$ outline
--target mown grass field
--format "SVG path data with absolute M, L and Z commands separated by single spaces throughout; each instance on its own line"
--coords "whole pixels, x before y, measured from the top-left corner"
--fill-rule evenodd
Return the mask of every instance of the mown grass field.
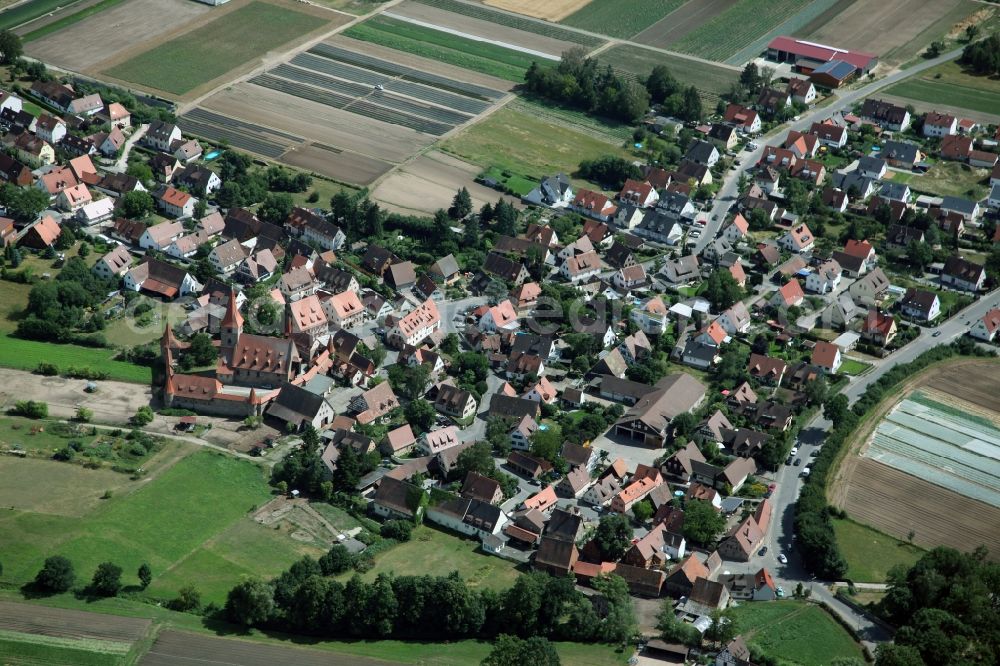
M 466 38 L 399 20 L 380 16 L 351 27 L 342 34 L 352 38 L 373 43 L 511 81 L 523 82 L 525 72 L 536 58 L 528 54 L 484 42 Z
M 886 89 L 885 93 L 931 104 L 942 104 L 1000 116 L 1000 79 L 973 75 L 965 72 L 958 63 L 949 62 L 925 71 L 914 77 L 903 81 Z
M 103 0 L 91 6 L 76 12 L 70 13 L 38 29 L 25 34 L 22 39 L 25 43 L 54 33 L 89 17 L 97 14 L 125 1 L 126 0 Z
M 56 344 L 16 338 L 9 335 L 2 335 L 0 339 L 0 366 L 29 371 L 34 370 L 40 362 L 54 363 L 62 373 L 72 366 L 79 368 L 84 367 L 108 372 L 110 380 L 147 384 L 152 382 L 152 368 L 112 359 L 118 352 L 112 349 Z
M 812 0 L 741 0 L 736 4 L 720 13 L 671 46 L 673 50 L 713 60 L 724 61 L 767 32 L 805 7 Z
M 632 45 L 623 44 L 615 46 L 598 55 L 598 59 L 603 63 L 610 64 L 616 69 L 644 82 L 656 65 L 664 65 L 668 67 L 675 78 L 686 86 L 694 85 L 711 105 L 707 108 L 714 108 L 715 101 L 738 80 L 739 71 L 725 67 L 691 60 Z
M 851 520 L 834 519 L 833 523 L 838 545 L 848 564 L 847 578 L 855 582 L 884 582 L 890 569 L 898 564 L 909 568 L 924 554 L 924 550 Z
M 629 158 L 628 152 L 604 141 L 571 129 L 562 124 L 541 118 L 515 108 L 503 107 L 445 142 L 442 149 L 484 168 L 496 167 L 501 170 L 507 170 L 524 178 L 537 180 L 557 172 L 571 174 L 577 170 L 581 161 L 609 154 Z
M 3 581 L 18 585 L 32 579 L 45 557 L 58 553 L 73 561 L 80 583 L 87 581 L 98 563 L 110 560 L 123 567 L 125 585 L 135 585 L 137 567 L 147 561 L 155 574 L 150 593 L 171 597 L 184 584 L 193 584 L 218 599 L 218 592 L 235 584 L 243 573 L 265 576 L 276 575 L 298 557 L 298 549 L 285 547 L 255 523 L 241 525 L 249 511 L 269 500 L 270 492 L 261 469 L 254 464 L 219 453 L 198 450 L 165 469 L 155 470 L 153 478 L 103 500 L 82 516 L 9 509 L 0 514 L 0 531 L 5 535 Z M 34 491 L 45 493 L 49 482 L 39 475 Z
M 619 38 L 628 38 L 637 34 L 684 4 L 689 0 L 593 0 L 572 14 L 563 19 L 560 23 L 592 32 Z
M 397 575 L 423 575 L 446 576 L 455 571 L 472 587 L 502 590 L 510 588 L 520 574 L 514 562 L 480 553 L 478 540 L 466 539 L 439 529 L 427 526 L 419 526 L 413 532 L 411 540 L 376 556 L 374 568 L 362 575 L 363 580 L 374 580 L 379 573 L 393 573 Z M 343 574 L 343 580 L 349 579 L 352 574 Z
M 321 27 L 328 22 L 317 17 L 256 0 L 194 30 L 142 53 L 133 59 L 107 69 L 103 73 L 122 80 L 179 95 L 186 93 L 205 83 L 211 81 L 273 49 Z
M 807 666 L 824 666 L 838 657 L 863 659 L 862 648 L 847 631 L 819 606 L 802 601 L 784 600 L 771 602 L 748 602 L 734 609 L 737 630 L 749 643 L 758 645 L 767 655 L 780 661 Z
M 28 664 L 41 666 L 48 665 L 71 664 L 75 666 L 125 666 L 135 661 L 128 656 L 132 646 L 128 643 L 114 641 L 87 639 L 72 639 L 0 630 L 0 663 L 14 665 Z

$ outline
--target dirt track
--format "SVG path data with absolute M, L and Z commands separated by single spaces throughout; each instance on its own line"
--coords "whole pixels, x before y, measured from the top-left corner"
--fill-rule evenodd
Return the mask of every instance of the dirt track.
M 0 601 L 0 628 L 25 633 L 66 638 L 88 638 L 131 643 L 141 639 L 147 635 L 151 623 L 149 619 L 133 618 L 71 610 L 21 603 Z
M 151 649 L 140 661 L 140 666 L 189 666 L 194 663 L 210 666 L 271 666 L 275 664 L 291 664 L 296 666 L 392 666 L 397 663 L 325 651 L 313 650 L 286 645 L 274 645 L 257 642 L 200 635 L 167 630 L 161 632 Z

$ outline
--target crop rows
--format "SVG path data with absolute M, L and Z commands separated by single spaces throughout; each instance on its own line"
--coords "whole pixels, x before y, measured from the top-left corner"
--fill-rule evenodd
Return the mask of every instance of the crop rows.
M 458 14 L 535 34 L 592 48 L 596 47 L 603 43 L 601 39 L 574 31 L 565 29 L 552 24 L 489 9 L 480 5 L 475 5 L 455 0 L 415 0 L 421 3 Z
M 264 74 L 250 79 L 251 83 L 273 90 L 342 110 L 356 98 L 319 89 L 268 74 Z
M 290 142 L 302 142 L 306 139 L 298 136 L 229 117 L 199 107 L 188 112 L 184 115 L 190 119 L 212 124 L 229 125 L 235 126 L 246 132 L 253 132 L 271 135 L 284 139 Z
M 672 46 L 674 50 L 718 61 L 723 61 L 732 56 L 761 35 L 767 33 L 777 25 L 803 8 L 811 0 L 742 0 L 689 33 Z
M 0 13 L 0 29 L 5 30 L 13 28 L 53 12 L 61 7 L 66 8 L 78 3 L 73 0 L 31 0 L 12 8 L 7 9 Z
M 560 21 L 562 24 L 619 38 L 629 38 L 644 30 L 684 4 L 687 0 L 593 0 Z
M 396 92 L 441 106 L 474 115 L 478 114 L 490 107 L 489 103 L 432 87 L 386 76 L 345 64 L 305 53 L 297 56 L 290 61 L 294 65 L 337 78 L 373 86 L 381 84 L 388 90 Z
M 212 141 L 226 141 L 230 146 L 241 149 L 274 159 L 280 158 L 286 151 L 288 147 L 254 137 L 237 131 L 229 127 L 222 127 L 189 119 L 185 116 L 179 117 L 179 123 L 184 132 L 196 135 Z
M 355 52 L 326 44 L 321 43 L 313 47 L 309 52 L 327 58 L 366 68 L 376 72 L 402 77 L 411 81 L 428 85 L 486 100 L 499 100 L 506 94 L 494 89 L 458 81 Z
M 333 78 L 317 72 L 302 69 L 288 65 L 281 64 L 269 73 L 296 82 L 312 85 L 323 89 L 353 97 L 363 96 L 372 92 L 372 86 L 365 85 Z
M 348 110 L 355 113 L 386 122 L 399 125 L 437 136 L 443 135 L 452 129 L 451 125 L 421 118 L 374 103 L 364 99 L 359 99 L 352 104 Z
M 452 110 L 426 104 L 396 95 L 386 91 L 382 93 L 375 93 L 371 96 L 370 101 L 401 111 L 454 126 L 466 122 L 470 119 L 470 115 L 457 112 Z

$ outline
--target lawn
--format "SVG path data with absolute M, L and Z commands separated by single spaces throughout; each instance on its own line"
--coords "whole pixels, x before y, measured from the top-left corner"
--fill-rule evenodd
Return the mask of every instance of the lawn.
M 725 67 L 697 61 L 633 45 L 622 44 L 614 46 L 598 55 L 598 59 L 603 63 L 611 64 L 615 69 L 632 75 L 639 80 L 645 80 L 656 65 L 666 65 L 679 82 L 687 86 L 694 85 L 706 100 L 712 104 L 709 108 L 713 108 L 720 95 L 729 91 L 731 85 L 738 80 L 739 71 Z
M 217 78 L 265 53 L 329 23 L 315 16 L 255 0 L 196 29 L 142 53 L 129 61 L 110 68 L 102 73 L 122 80 L 181 95 Z
M 847 631 L 819 606 L 802 601 L 785 600 L 772 602 L 748 602 L 734 609 L 735 620 L 739 633 L 763 650 L 767 655 L 780 661 L 808 666 L 820 666 L 828 664 L 837 657 L 863 659 L 862 648 Z
M 507 170 L 500 169 L 496 167 L 491 167 L 482 174 L 483 178 L 491 179 L 501 184 L 507 188 L 517 196 L 524 196 L 533 190 L 538 184 L 537 180 L 525 177 Z
M 592 0 L 577 11 L 564 18 L 560 23 L 593 32 L 620 38 L 628 38 L 637 34 L 684 4 L 688 0 Z
M 115 494 L 80 517 L 14 510 L 0 514 L 0 532 L 5 534 L 3 581 L 17 584 L 31 579 L 45 557 L 57 553 L 67 556 L 74 564 L 80 578 L 88 578 L 98 563 L 111 559 L 125 569 L 125 584 L 135 584 L 135 572 L 141 563 L 148 562 L 154 572 L 153 590 L 165 595 L 177 591 L 166 582 L 204 584 L 209 591 L 238 582 L 240 573 L 271 576 L 281 571 L 294 559 L 266 539 L 261 540 L 262 547 L 253 546 L 243 531 L 229 532 L 247 513 L 270 498 L 270 491 L 259 466 L 219 453 L 199 451 L 189 455 L 145 483 L 136 484 L 134 490 Z M 227 558 L 212 573 L 220 577 L 202 581 L 198 575 L 181 580 L 185 571 L 205 573 L 203 549 Z M 45 492 L 48 481 L 42 477 L 36 485 L 36 492 Z M 248 555 L 233 556 L 233 549 L 243 549 Z M 195 563 L 185 568 L 185 561 L 195 556 Z
M 523 82 L 525 72 L 537 58 L 525 53 L 484 42 L 459 36 L 400 20 L 379 16 L 347 29 L 343 34 L 356 39 L 373 43 L 511 81 Z
M 516 109 L 538 118 L 542 118 L 605 141 L 616 146 L 632 142 L 634 127 L 627 124 L 611 120 L 602 119 L 586 113 L 553 105 L 545 102 L 537 101 L 524 97 L 518 97 L 509 103 L 509 108 Z
M 839 369 L 839 374 L 844 374 L 854 376 L 861 374 L 870 368 L 871 364 L 866 363 L 852 359 L 844 359 Z
M 563 124 L 534 116 L 526 111 L 503 107 L 442 144 L 444 150 L 485 168 L 495 167 L 531 179 L 537 179 L 559 172 L 570 174 L 577 170 L 581 161 L 609 154 L 626 158 L 631 157 L 627 151 L 567 127 Z
M 994 78 L 969 74 L 962 70 L 961 66 L 955 62 L 949 62 L 925 71 L 888 88 L 885 93 L 931 104 L 938 104 L 962 108 L 989 114 L 1000 115 L 1000 80 Z
M 9 335 L 2 335 L 0 339 L 0 366 L 31 371 L 42 361 L 55 364 L 62 373 L 72 366 L 79 368 L 84 367 L 108 372 L 110 380 L 147 384 L 152 382 L 152 368 L 112 359 L 118 351 L 105 348 L 94 348 L 72 345 L 56 344 L 16 338 Z
M 680 40 L 671 46 L 672 50 L 722 62 L 805 7 L 812 0 L 740 0 L 736 3 L 686 35 Z
M 420 526 L 414 530 L 411 541 L 397 546 L 377 556 L 373 569 L 361 576 L 365 580 L 374 580 L 379 573 L 393 573 L 397 575 L 429 575 L 446 576 L 456 570 L 470 587 L 503 590 L 511 586 L 519 574 L 515 563 L 479 551 L 479 541 L 460 537 L 430 526 Z M 350 574 L 344 574 L 343 580 L 350 578 Z
M 942 161 L 933 165 L 925 174 L 912 176 L 906 180 L 912 189 L 940 196 L 955 196 L 971 198 L 976 201 L 986 197 L 989 190 L 988 184 L 990 171 L 986 169 L 977 169 L 955 161 Z
M 889 536 L 867 526 L 846 519 L 834 519 L 833 523 L 838 545 L 848 564 L 847 578 L 855 582 L 885 582 L 888 572 L 893 566 L 902 565 L 907 568 L 913 565 L 924 553 L 922 549 Z
M 70 13 L 36 30 L 31 31 L 22 37 L 22 41 L 27 42 L 52 34 L 89 17 L 111 8 L 116 5 L 121 4 L 125 0 L 99 0 L 101 1 L 77 12 Z

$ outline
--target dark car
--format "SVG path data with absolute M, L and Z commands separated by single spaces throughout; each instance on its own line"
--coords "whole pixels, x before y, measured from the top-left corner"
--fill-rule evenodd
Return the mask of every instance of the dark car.
M 800 458 L 796 458 L 794 461 L 793 465 L 795 466 L 799 466 L 801 462 L 801 460 Z
M 761 556 L 765 555 L 769 547 L 765 546 L 759 550 L 758 555 Z
M 794 457 L 790 456 L 786 459 L 785 464 L 787 465 L 791 465 Z

